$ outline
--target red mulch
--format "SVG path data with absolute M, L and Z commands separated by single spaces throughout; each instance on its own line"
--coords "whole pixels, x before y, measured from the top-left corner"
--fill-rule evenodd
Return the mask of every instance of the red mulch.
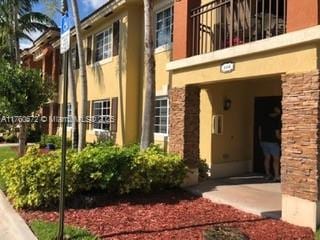
M 314 240 L 314 234 L 310 229 L 298 227 L 289 224 L 278 220 L 267 219 L 263 219 L 254 215 L 245 213 L 226 205 L 215 204 L 203 198 L 198 198 L 180 190 L 176 190 L 149 195 L 139 195 L 109 199 L 105 196 L 98 196 L 95 201 L 96 207 L 89 209 L 69 209 L 66 213 L 66 223 L 68 224 L 85 228 L 103 239 L 143 239 L 150 240 L 154 239 L 169 240 L 169 239 L 186 240 L 192 239 L 197 240 L 203 239 L 203 231 L 211 226 L 223 225 L 228 226 L 233 226 L 238 228 L 253 240 L 282 240 L 286 239 L 291 240 L 297 239 L 310 240 Z M 55 211 L 22 211 L 21 214 L 27 221 L 38 219 L 49 221 L 58 221 L 58 213 Z

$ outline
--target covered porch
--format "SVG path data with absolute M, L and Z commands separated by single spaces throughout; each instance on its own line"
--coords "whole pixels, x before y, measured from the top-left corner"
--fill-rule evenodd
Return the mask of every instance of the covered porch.
M 214 202 L 230 205 L 241 210 L 266 217 L 281 218 L 282 200 L 280 183 L 265 180 L 264 157 L 258 138 L 258 128 L 275 106 L 281 107 L 282 91 L 281 75 L 272 75 L 268 76 L 215 82 L 191 86 L 198 91 L 198 100 L 190 100 L 190 106 L 194 108 L 189 110 L 196 119 L 195 105 L 199 104 L 198 114 L 199 138 L 199 158 L 205 160 L 209 167 L 209 179 L 187 189 Z M 192 151 L 195 157 L 195 141 L 192 146 L 189 142 L 185 153 Z M 196 137 L 196 129 L 192 131 L 193 141 Z M 195 96 L 193 92 L 189 97 Z M 184 119 L 191 119 L 191 114 L 190 116 Z M 195 126 L 194 122 L 190 125 Z M 272 170 L 272 161 L 270 167 Z
M 264 157 L 259 143 L 258 134 L 258 129 L 272 111 L 275 106 L 281 107 L 282 92 L 281 89 L 281 75 L 276 76 L 271 76 L 233 81 L 221 82 L 200 86 L 200 104 L 199 123 L 200 129 L 199 134 L 199 153 L 201 159 L 205 159 L 210 168 L 210 177 L 215 178 L 227 177 L 249 173 L 257 173 L 264 174 Z

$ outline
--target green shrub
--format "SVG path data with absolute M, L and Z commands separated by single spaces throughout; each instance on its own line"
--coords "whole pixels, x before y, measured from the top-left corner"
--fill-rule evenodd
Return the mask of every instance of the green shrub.
M 165 153 L 157 147 L 153 146 L 144 151 L 140 151 L 137 145 L 126 147 L 120 147 L 106 143 L 94 146 L 89 146 L 79 153 L 69 151 L 67 155 L 67 197 L 71 197 L 75 194 L 91 191 L 100 191 L 124 194 L 135 191 L 144 192 L 166 188 L 176 187 L 181 184 L 186 172 L 186 168 L 182 159 L 175 155 Z M 6 160 L 0 167 L 0 173 L 4 178 L 7 189 L 7 194 L 16 207 L 31 207 L 48 206 L 57 203 L 59 197 L 60 167 L 60 161 L 61 151 L 55 151 L 45 155 L 39 153 L 38 146 L 32 146 L 27 152 L 25 156 L 17 160 Z
M 132 164 L 128 178 L 126 182 L 122 187 L 121 192 L 130 192 L 136 190 L 145 192 L 149 192 L 156 189 L 170 188 L 179 186 L 182 182 L 185 176 L 186 172 L 186 167 L 183 161 L 179 156 L 172 154 L 167 154 L 161 149 L 157 146 L 152 146 L 146 150 L 138 153 L 135 157 Z
M 27 142 L 34 143 L 41 141 L 41 129 L 39 124 L 35 123 L 36 124 L 32 124 L 28 129 L 27 134 Z
M 43 148 L 47 146 L 47 144 L 53 144 L 55 145 L 57 149 L 61 149 L 62 142 L 62 138 L 61 136 L 53 135 L 42 135 L 41 138 L 40 143 L 39 143 L 41 148 Z M 69 139 L 67 139 L 67 146 L 70 147 L 72 146 L 72 141 Z
M 38 145 L 29 148 L 25 156 L 18 159 L 5 160 L 0 167 L 0 173 L 3 177 L 7 188 L 7 194 L 9 198 L 13 200 L 14 206 L 18 208 L 25 207 L 31 207 L 48 206 L 57 202 L 59 198 L 60 176 L 60 161 L 61 151 L 50 152 L 49 154 L 43 154 L 39 153 Z M 77 190 L 75 184 L 79 171 L 76 164 L 74 164 L 75 158 L 74 159 L 75 154 L 70 151 L 67 155 L 67 171 L 66 180 L 67 184 L 66 191 L 66 196 L 69 196 Z
M 204 235 L 204 239 L 207 240 L 248 240 L 249 238 L 244 234 L 237 229 L 236 228 L 224 227 L 214 227 L 205 231 Z
M 18 137 L 15 135 L 17 134 L 11 133 L 10 134 L 6 134 L 3 136 L 3 140 L 4 139 L 6 143 L 17 143 L 18 141 Z
M 198 167 L 199 169 L 199 181 L 203 181 L 209 178 L 209 174 L 210 170 L 209 166 L 206 161 L 207 160 L 200 159 Z
M 77 157 L 77 163 L 80 170 L 80 175 L 77 180 L 77 184 L 80 191 L 88 191 L 96 189 L 103 190 L 110 192 L 118 191 L 123 183 L 123 181 L 127 180 L 127 177 L 130 173 L 130 167 L 132 164 L 132 162 L 139 149 L 137 146 L 126 147 L 122 148 L 108 144 L 100 144 L 102 145 L 89 146 L 79 153 Z

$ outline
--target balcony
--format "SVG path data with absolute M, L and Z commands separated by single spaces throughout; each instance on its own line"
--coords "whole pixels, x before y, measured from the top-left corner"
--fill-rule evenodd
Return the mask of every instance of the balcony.
M 193 56 L 207 53 L 222 49 L 264 39 L 269 38 L 286 33 L 287 20 L 287 0 L 216 0 L 191 10 L 190 14 L 192 31 L 191 54 Z

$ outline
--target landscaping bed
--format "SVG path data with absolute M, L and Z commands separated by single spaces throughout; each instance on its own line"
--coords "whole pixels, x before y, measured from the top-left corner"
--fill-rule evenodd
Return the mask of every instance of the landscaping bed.
M 73 207 L 69 201 L 68 203 L 70 207 L 66 212 L 66 223 L 70 225 L 86 229 L 102 239 L 146 239 L 150 240 L 155 239 L 203 239 L 203 231 L 213 226 L 220 226 L 235 227 L 251 239 L 256 240 L 291 240 L 295 239 L 314 240 L 314 233 L 309 229 L 294 226 L 278 220 L 264 219 L 254 215 L 245 213 L 226 205 L 216 204 L 212 203 L 208 200 L 191 195 L 181 190 L 172 190 L 149 194 L 138 194 L 114 197 L 109 197 L 113 195 L 96 195 L 90 198 L 90 208 L 85 204 L 73 202 Z M 34 220 L 41 220 L 53 222 L 58 222 L 58 214 L 56 210 L 28 211 L 20 211 L 23 218 L 30 223 Z

